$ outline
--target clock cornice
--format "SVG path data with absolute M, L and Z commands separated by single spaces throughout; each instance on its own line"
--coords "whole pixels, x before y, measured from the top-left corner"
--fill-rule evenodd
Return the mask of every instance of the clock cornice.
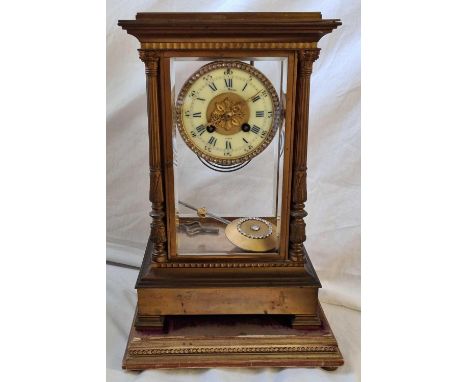
M 241 48 L 258 49 L 300 49 L 313 48 L 322 37 L 337 28 L 342 22 L 338 19 L 322 19 L 322 15 L 318 12 L 298 13 L 294 12 L 278 13 L 267 12 L 263 13 L 137 13 L 135 20 L 119 20 L 118 25 L 135 37 L 142 43 L 142 47 L 162 50 L 169 49 L 237 49 Z

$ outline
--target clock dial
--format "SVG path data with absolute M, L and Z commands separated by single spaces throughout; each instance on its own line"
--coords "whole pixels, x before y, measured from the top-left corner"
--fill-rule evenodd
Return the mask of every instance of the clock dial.
M 270 82 L 262 73 L 252 66 L 241 62 L 231 62 L 216 62 L 206 65 L 195 73 L 191 77 L 184 85 L 178 97 L 176 107 L 177 125 L 182 137 L 189 147 L 199 156 L 211 162 L 223 165 L 231 165 L 249 160 L 264 150 L 272 140 L 281 122 L 281 113 L 278 97 L 274 88 Z

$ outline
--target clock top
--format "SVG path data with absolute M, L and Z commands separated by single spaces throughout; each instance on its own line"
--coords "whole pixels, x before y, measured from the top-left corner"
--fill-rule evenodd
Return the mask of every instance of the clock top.
M 138 13 L 134 20 L 119 20 L 118 25 L 132 35 L 138 38 L 141 43 L 156 42 L 160 44 L 154 48 L 165 49 L 184 49 L 183 42 L 234 42 L 238 43 L 251 42 L 258 42 L 258 48 L 266 47 L 273 48 L 308 48 L 315 44 L 324 36 L 341 25 L 341 21 L 337 19 L 322 19 L 321 12 L 267 12 L 261 13 L 253 12 L 237 13 Z M 212 44 L 214 49 L 225 48 L 230 48 L 230 46 Z M 239 48 L 234 43 L 231 48 Z

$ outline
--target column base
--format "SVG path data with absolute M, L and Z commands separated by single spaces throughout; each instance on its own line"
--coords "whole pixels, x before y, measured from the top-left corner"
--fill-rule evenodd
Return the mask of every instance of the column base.
M 159 315 L 145 316 L 136 314 L 134 322 L 134 326 L 136 330 L 148 330 L 163 331 L 165 322 L 165 316 Z

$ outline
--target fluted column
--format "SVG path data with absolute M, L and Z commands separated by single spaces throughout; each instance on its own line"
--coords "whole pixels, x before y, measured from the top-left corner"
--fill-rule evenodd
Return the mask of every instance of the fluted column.
M 304 257 L 302 248 L 303 244 L 306 239 L 304 218 L 308 215 L 304 208 L 307 197 L 307 158 L 308 126 L 310 78 L 312 71 L 313 62 L 319 57 L 320 48 L 308 50 L 300 50 L 298 56 L 298 76 L 296 86 L 296 102 L 294 132 L 293 167 L 292 182 L 292 195 L 290 215 L 289 248 L 289 258 L 293 261 L 304 261 Z
M 159 70 L 159 52 L 155 50 L 151 50 L 139 49 L 140 58 L 145 64 L 146 70 L 147 104 L 149 144 L 150 186 L 149 198 L 152 204 L 152 208 L 150 215 L 152 219 L 150 239 L 154 244 L 153 251 L 153 260 L 157 262 L 167 262 L 167 239 L 165 219 L 164 189 L 163 178 L 164 174 L 161 164 L 160 120 L 158 103 L 159 101 L 158 92 Z

